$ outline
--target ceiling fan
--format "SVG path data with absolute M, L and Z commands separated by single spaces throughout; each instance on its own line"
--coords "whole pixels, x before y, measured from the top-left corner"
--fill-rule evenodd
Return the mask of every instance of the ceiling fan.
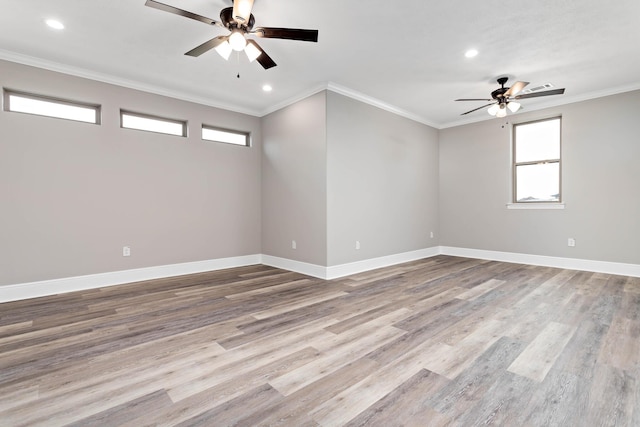
M 519 81 L 515 83 L 510 87 L 505 87 L 505 83 L 508 81 L 508 77 L 501 77 L 496 80 L 502 86 L 491 93 L 492 99 L 457 99 L 454 101 L 493 101 L 489 103 L 461 114 L 462 116 L 490 106 L 487 112 L 491 115 L 498 117 L 504 117 L 507 113 L 507 109 L 514 113 L 520 109 L 521 104 L 515 100 L 538 97 L 564 94 L 565 88 L 551 90 L 540 92 L 533 92 L 517 95 L 521 90 L 529 84 L 529 82 L 523 82 Z
M 219 22 L 212 19 L 165 4 L 152 0 L 146 0 L 145 5 L 153 8 L 172 13 L 211 25 L 225 28 L 229 30 L 230 34 L 223 36 L 216 36 L 184 54 L 190 56 L 197 57 L 214 48 L 223 58 L 228 59 L 233 51 L 245 51 L 250 62 L 256 61 L 266 70 L 277 65 L 258 44 L 255 40 L 246 37 L 250 35 L 262 38 L 270 38 L 317 42 L 318 38 L 318 30 L 266 27 L 254 27 L 255 20 L 252 11 L 254 0 L 234 0 L 233 6 L 222 9 Z

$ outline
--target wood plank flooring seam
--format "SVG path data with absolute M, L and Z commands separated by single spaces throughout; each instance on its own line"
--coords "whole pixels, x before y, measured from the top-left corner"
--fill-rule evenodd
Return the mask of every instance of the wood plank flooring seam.
M 640 426 L 640 278 L 440 255 L 325 282 L 298 273 L 257 265 L 161 279 L 0 304 L 0 425 L 12 426 L 226 426 L 427 426 L 520 425 L 527 427 L 605 425 Z

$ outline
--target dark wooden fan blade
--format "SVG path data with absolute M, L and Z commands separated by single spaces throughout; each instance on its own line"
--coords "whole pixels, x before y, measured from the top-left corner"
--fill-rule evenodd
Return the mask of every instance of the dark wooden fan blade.
M 247 43 L 251 44 L 257 48 L 261 53 L 256 59 L 265 70 L 276 66 L 277 65 L 273 60 L 258 44 L 258 43 L 253 40 L 248 39 Z
M 185 53 L 185 55 L 191 56 L 193 57 L 197 57 L 210 50 L 216 47 L 227 40 L 229 36 L 218 36 Z
M 295 40 L 313 42 L 317 42 L 318 38 L 318 30 L 284 28 L 266 27 L 255 28 L 253 32 L 256 36 L 266 38 L 271 38 Z
M 212 19 L 168 5 L 152 0 L 147 0 L 145 4 L 147 6 L 178 15 L 182 16 L 205 23 L 211 25 L 217 25 L 221 26 L 221 24 L 216 21 Z
M 461 115 L 465 115 L 476 111 L 490 106 L 495 104 L 495 102 L 488 104 L 471 110 L 461 114 Z
M 528 82 L 523 82 L 519 81 L 515 83 L 503 94 L 507 97 L 512 97 L 516 95 L 518 93 L 525 87 L 530 83 Z
M 512 98 L 514 99 L 522 99 L 538 97 L 556 95 L 564 94 L 565 88 L 560 88 L 562 89 L 557 89 L 541 92 L 536 92 L 519 95 L 518 95 Z
M 454 101 L 492 101 L 492 99 L 457 99 Z

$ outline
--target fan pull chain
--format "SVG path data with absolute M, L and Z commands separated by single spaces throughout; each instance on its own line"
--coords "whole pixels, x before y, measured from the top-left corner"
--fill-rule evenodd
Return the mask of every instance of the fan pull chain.
M 238 52 L 236 52 L 237 63 L 238 71 L 240 67 L 240 53 Z M 240 79 L 240 75 L 239 70 L 236 77 L 239 79 Z

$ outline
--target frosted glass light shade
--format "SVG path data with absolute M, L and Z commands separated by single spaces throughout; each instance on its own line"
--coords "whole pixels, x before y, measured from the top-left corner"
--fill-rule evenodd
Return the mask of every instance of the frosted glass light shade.
M 495 116 L 499 109 L 499 104 L 494 104 L 487 110 L 490 115 Z
M 512 113 L 514 113 L 518 111 L 520 109 L 521 105 L 520 103 L 516 102 L 509 102 L 507 105 L 507 106 Z
M 228 41 L 225 41 L 214 48 L 225 60 L 228 60 L 232 50 L 231 46 Z
M 501 118 L 506 116 L 507 114 L 506 104 L 500 104 L 500 108 L 498 110 L 495 116 Z
M 247 43 L 247 44 L 244 50 L 249 60 L 249 62 L 252 62 L 260 56 L 262 52 L 254 45 L 251 43 Z
M 245 38 L 243 34 L 242 33 L 238 31 L 234 31 L 229 37 L 228 42 L 233 50 L 237 51 L 241 51 L 244 50 L 247 43 Z

